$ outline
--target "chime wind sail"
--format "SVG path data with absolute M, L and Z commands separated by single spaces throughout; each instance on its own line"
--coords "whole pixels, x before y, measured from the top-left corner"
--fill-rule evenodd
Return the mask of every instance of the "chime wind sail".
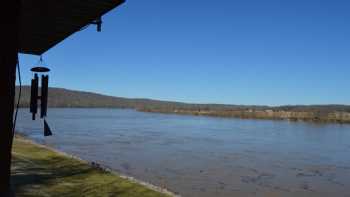
M 51 136 L 52 134 L 51 130 L 45 119 L 44 120 L 44 136 Z

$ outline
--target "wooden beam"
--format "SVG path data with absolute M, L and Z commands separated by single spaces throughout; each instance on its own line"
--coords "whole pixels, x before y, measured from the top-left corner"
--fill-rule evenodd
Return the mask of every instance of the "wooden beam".
M 10 187 L 11 167 L 11 155 L 13 135 L 12 131 L 13 127 L 13 116 L 14 106 L 15 90 L 16 68 L 18 57 L 18 48 L 19 44 L 18 42 L 19 28 L 20 0 L 6 0 L 0 3 L 0 14 L 1 20 L 0 24 L 1 28 L 0 41 L 0 90 L 1 94 L 0 109 L 0 152 L 1 150 L 0 159 L 0 196 L 12 196 Z

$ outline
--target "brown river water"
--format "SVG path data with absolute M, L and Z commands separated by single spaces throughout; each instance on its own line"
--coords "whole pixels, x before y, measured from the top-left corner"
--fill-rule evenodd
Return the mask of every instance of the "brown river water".
M 165 187 L 174 192 L 186 197 L 261 196 L 328 196 L 350 196 L 350 125 L 332 124 L 320 124 L 300 122 L 253 120 L 189 116 L 138 112 L 133 110 L 111 109 L 49 109 L 47 120 L 55 136 L 44 138 L 42 131 L 43 125 L 42 120 L 32 121 L 31 116 L 28 109 L 20 109 L 17 129 L 35 141 L 79 157 L 86 160 L 97 162 L 119 172 L 156 185 Z

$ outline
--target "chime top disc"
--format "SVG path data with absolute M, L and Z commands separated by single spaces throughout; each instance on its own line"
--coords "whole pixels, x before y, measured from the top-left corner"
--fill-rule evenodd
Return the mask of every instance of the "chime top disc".
M 34 72 L 48 72 L 51 70 L 49 68 L 45 67 L 35 67 L 31 68 L 31 71 Z

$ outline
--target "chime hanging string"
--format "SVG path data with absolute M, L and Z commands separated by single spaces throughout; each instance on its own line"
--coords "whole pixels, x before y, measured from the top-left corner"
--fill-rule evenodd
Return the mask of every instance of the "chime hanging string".
M 22 85 L 21 76 L 20 67 L 19 58 L 17 58 L 17 69 L 18 75 L 19 85 L 18 98 L 16 106 L 15 114 L 13 124 L 12 135 L 14 135 L 16 126 L 18 111 L 19 106 L 21 97 Z

